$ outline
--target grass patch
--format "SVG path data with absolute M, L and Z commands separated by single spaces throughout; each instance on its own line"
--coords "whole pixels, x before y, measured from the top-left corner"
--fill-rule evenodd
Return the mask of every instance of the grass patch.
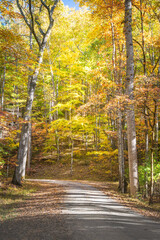
M 35 192 L 39 189 L 39 185 L 36 183 L 32 183 L 24 182 L 23 186 L 21 187 L 17 187 L 7 182 L 5 182 L 0 189 L 0 221 L 10 219 L 17 216 L 16 212 L 16 208 L 19 203 L 22 202 L 26 199 L 31 196 L 32 193 Z

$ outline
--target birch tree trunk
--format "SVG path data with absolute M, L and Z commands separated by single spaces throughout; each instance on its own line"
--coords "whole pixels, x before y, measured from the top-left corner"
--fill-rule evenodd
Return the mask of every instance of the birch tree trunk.
M 17 165 L 14 174 L 12 181 L 13 184 L 18 185 L 22 185 L 21 181 L 25 176 L 26 164 L 28 148 L 29 126 L 29 124 L 31 116 L 32 107 L 37 80 L 41 64 L 42 64 L 43 60 L 43 55 L 49 36 L 50 36 L 54 21 L 52 17 L 55 8 L 58 2 L 58 0 L 53 1 L 53 6 L 47 6 L 45 2 L 42 0 L 40 2 L 47 11 L 48 12 L 49 22 L 46 32 L 43 31 L 40 24 L 38 23 L 37 22 L 36 18 L 34 18 L 33 13 L 33 9 L 32 2 L 33 1 L 29 0 L 28 5 L 28 13 L 30 17 L 30 20 L 28 20 L 28 16 L 21 5 L 19 0 L 17 0 L 17 5 L 22 16 L 27 26 L 28 26 L 32 33 L 39 47 L 39 53 L 37 65 L 32 76 L 31 77 L 29 87 L 28 96 L 24 117 L 24 122 L 22 127 L 20 140 L 19 144 L 18 155 Z M 40 41 L 39 37 L 39 34 L 36 34 L 34 26 L 36 22 L 37 24 L 38 29 L 39 27 L 39 31 L 41 34 L 42 38 Z M 30 22 L 31 19 L 31 24 Z
M 151 168 L 150 183 L 150 193 L 149 200 L 149 204 L 153 204 L 153 200 L 154 188 L 154 182 L 153 178 L 154 174 L 154 126 L 152 129 L 152 138 L 151 142 L 152 140 L 151 153 Z
M 158 102 L 156 99 L 155 103 L 156 107 L 155 105 L 155 155 L 157 160 L 158 160 L 159 152 L 158 144 L 159 130 L 159 117 L 158 106 Z
M 138 190 L 138 172 L 137 155 L 136 138 L 135 119 L 134 106 L 132 102 L 134 98 L 133 95 L 134 75 L 134 68 L 133 51 L 132 30 L 131 26 L 132 18 L 132 1 L 130 0 L 125 0 L 125 29 L 126 49 L 127 60 L 126 65 L 126 93 L 129 100 L 129 103 L 127 109 L 127 125 L 128 145 L 128 151 L 129 169 L 130 189 L 130 195 L 134 197 L 136 197 Z
M 118 153 L 119 169 L 119 188 L 122 193 L 126 192 L 125 191 L 124 182 L 125 182 L 124 175 L 125 177 L 124 164 L 124 146 L 123 141 L 122 124 L 122 113 L 120 107 L 118 110 Z
M 70 173 L 72 177 L 73 171 L 73 156 L 74 146 L 74 142 L 72 138 L 71 136 L 71 164 Z
M 0 94 L 1 92 L 1 108 L 3 112 L 4 108 L 4 90 L 6 78 L 6 57 L 5 55 L 5 60 L 3 74 L 1 76 L 1 84 L 0 85 L 1 89 Z M 0 127 L 0 138 L 3 138 L 3 127 Z
M 32 127 L 31 118 L 30 116 L 29 127 L 28 142 L 28 147 L 27 162 L 27 170 L 31 169 L 30 168 L 31 163 L 32 149 Z M 33 47 L 32 31 L 30 29 L 30 44 L 29 42 L 30 46 L 31 51 Z M 29 74 L 28 81 L 28 89 L 29 91 L 30 81 L 30 76 Z M 31 25 L 31 20 L 30 23 Z M 31 112 L 30 115 L 31 117 Z M 31 72 L 31 69 L 30 70 Z
M 146 168 L 149 160 L 149 138 L 148 123 L 147 116 L 147 112 L 146 105 L 144 109 L 145 123 L 145 166 Z M 145 194 L 144 196 L 148 198 L 148 174 L 146 170 L 145 175 Z
M 6 57 L 5 55 L 5 60 L 3 74 L 2 79 L 1 94 L 1 108 L 3 112 L 4 109 L 4 90 L 6 78 Z
M 37 68 L 36 68 L 33 76 L 31 77 L 29 90 L 28 93 L 28 97 L 25 112 L 24 119 L 24 123 L 22 127 L 19 145 L 18 154 L 18 159 L 16 168 L 14 174 L 13 178 L 12 183 L 16 185 L 21 185 L 21 181 L 25 176 L 26 164 L 28 148 L 29 131 L 29 127 L 31 115 L 32 107 L 36 85 L 37 80 L 40 68 L 40 66 L 43 60 L 43 54 L 44 50 L 43 48 L 40 52 L 39 61 L 38 59 L 38 64 Z

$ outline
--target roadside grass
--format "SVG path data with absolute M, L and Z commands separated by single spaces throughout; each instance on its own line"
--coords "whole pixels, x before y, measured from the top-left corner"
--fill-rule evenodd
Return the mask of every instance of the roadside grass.
M 38 191 L 39 187 L 38 183 L 32 183 L 24 182 L 23 186 L 21 187 L 17 187 L 9 183 L 9 181 L 4 181 L 0 189 L 0 221 L 2 221 L 10 219 L 17 216 L 16 209 L 17 203 L 18 205 L 21 201 L 22 202 L 31 196 L 31 194 L 37 191 Z

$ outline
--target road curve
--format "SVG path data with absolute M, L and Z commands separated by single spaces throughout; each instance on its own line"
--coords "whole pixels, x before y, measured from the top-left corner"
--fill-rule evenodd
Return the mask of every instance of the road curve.
M 95 188 L 89 185 L 76 182 L 59 180 L 30 180 L 33 181 L 37 181 L 53 183 L 59 184 L 64 186 L 66 193 L 64 197 L 64 201 L 61 207 L 61 212 L 63 219 L 63 223 L 65 230 L 59 237 L 53 238 L 48 239 L 60 240 L 160 240 L 160 223 L 152 220 L 137 213 L 133 211 L 127 207 L 123 206 L 114 200 L 108 197 L 102 192 Z M 43 238 L 45 240 L 49 238 Z

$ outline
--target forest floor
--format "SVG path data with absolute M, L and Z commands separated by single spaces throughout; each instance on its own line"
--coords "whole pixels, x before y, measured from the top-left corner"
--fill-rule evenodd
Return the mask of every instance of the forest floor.
M 63 221 L 61 218 L 59 205 L 62 201 L 63 189 L 61 186 L 51 183 L 24 182 L 23 187 L 16 187 L 11 184 L 4 182 L 0 190 L 0 235 L 1 240 L 16 240 L 41 239 L 45 239 L 47 230 L 49 234 L 54 235 L 56 240 L 56 230 L 63 232 Z M 45 228 L 46 232 L 43 230 Z
M 61 200 L 63 193 L 63 188 L 60 186 L 55 184 L 28 182 L 24 182 L 22 187 L 17 187 L 11 184 L 7 181 L 5 181 L 2 185 L 0 189 L 0 221 L 10 220 L 19 216 L 23 217 L 24 216 L 35 216 L 41 214 L 42 209 L 44 213 L 50 212 L 49 213 L 57 214 L 59 213 L 58 209 L 58 205 L 61 201 Z

